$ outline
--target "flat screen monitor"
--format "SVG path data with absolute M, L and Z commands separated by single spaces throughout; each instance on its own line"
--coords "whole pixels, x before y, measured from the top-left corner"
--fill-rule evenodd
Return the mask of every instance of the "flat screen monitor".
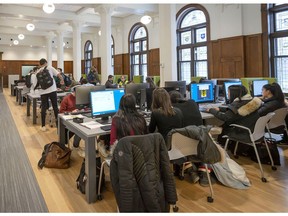
M 128 94 L 129 93 L 135 96 L 136 100 L 136 104 L 139 106 L 140 106 L 141 96 L 141 90 L 144 89 L 148 88 L 148 83 L 130 83 L 125 86 L 125 94 Z
M 93 91 L 90 93 L 91 101 L 91 108 L 92 118 L 96 118 L 100 117 L 104 119 L 110 116 L 112 116 L 118 111 L 119 107 L 120 101 L 125 92 L 124 93 L 124 89 L 111 89 L 107 90 L 97 91 Z
M 255 98 L 256 97 L 262 96 L 262 89 L 264 85 L 268 84 L 268 80 L 253 80 L 252 83 L 252 94 Z
M 77 109 L 90 108 L 90 92 L 95 91 L 101 90 L 105 90 L 106 89 L 104 85 L 98 85 L 96 86 L 80 86 L 75 89 L 76 105 L 76 107 Z
M 240 81 L 236 81 L 232 82 L 224 82 L 223 84 L 224 88 L 224 92 L 225 100 L 226 104 L 229 104 L 230 103 L 228 94 L 228 90 L 229 86 L 234 85 L 242 85 L 242 82 Z
M 197 103 L 203 103 L 210 102 L 214 102 L 214 94 L 213 83 L 192 83 L 191 86 L 190 92 L 191 96 L 191 100 L 192 99 Z
M 178 90 L 183 96 L 184 98 L 186 95 L 186 81 L 165 81 L 165 87 L 172 87 L 176 88 L 173 90 Z

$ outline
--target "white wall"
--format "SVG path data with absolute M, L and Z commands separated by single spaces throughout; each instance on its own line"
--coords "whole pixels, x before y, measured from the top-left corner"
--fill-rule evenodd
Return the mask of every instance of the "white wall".
M 37 61 L 42 58 L 47 58 L 47 55 L 46 48 L 38 48 L 18 46 L 6 46 L 0 45 L 0 49 L 3 53 L 2 58 L 2 60 L 35 60 Z M 64 49 L 64 60 L 67 61 L 71 61 L 73 60 L 73 56 L 72 49 Z M 57 50 L 53 49 L 52 55 L 52 59 L 53 61 L 57 61 Z

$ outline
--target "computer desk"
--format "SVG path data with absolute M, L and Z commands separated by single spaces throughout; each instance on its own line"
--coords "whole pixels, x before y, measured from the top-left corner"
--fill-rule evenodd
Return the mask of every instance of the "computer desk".
M 97 198 L 97 189 L 96 184 L 97 186 L 96 177 L 96 151 L 95 147 L 96 141 L 97 136 L 108 134 L 111 132 L 109 131 L 105 131 L 99 128 L 93 129 L 89 129 L 77 123 L 73 122 L 73 120 L 66 120 L 63 118 L 64 114 L 58 114 L 58 129 L 59 143 L 65 146 L 65 128 L 72 132 L 76 134 L 82 139 L 84 140 L 85 144 L 85 172 L 87 176 L 86 187 L 85 185 L 85 190 L 86 202 L 91 203 L 96 202 Z M 95 119 L 89 118 L 84 116 L 84 122 L 95 121 Z M 101 166 L 99 163 L 99 167 Z
M 41 97 L 38 91 L 34 91 L 36 92 L 34 93 L 31 92 L 27 94 L 27 104 L 26 113 L 27 111 L 26 115 L 29 116 L 30 116 L 30 112 L 31 100 L 32 102 L 32 108 L 33 120 L 33 124 L 36 124 L 36 116 L 37 104 L 37 100 L 41 98 Z M 71 92 L 60 92 L 62 93 L 57 93 L 57 98 L 62 98 L 66 96 L 66 95 L 70 93 Z

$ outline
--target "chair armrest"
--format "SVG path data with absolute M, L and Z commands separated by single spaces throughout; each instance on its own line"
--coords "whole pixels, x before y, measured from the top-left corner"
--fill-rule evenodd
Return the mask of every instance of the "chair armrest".
M 246 130 L 250 133 L 248 134 L 252 134 L 251 130 L 248 128 L 244 126 L 236 124 L 231 124 L 228 126 L 236 127 Z

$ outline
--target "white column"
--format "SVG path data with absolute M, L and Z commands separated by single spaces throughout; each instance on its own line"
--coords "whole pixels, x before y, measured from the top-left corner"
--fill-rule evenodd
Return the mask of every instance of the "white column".
M 176 11 L 175 4 L 159 4 L 159 34 L 160 40 L 159 38 L 160 52 L 160 79 L 161 81 L 160 86 L 164 86 L 165 81 L 177 81 L 177 64 L 176 41 Z
M 81 25 L 79 22 L 72 22 L 73 30 L 73 76 L 76 81 L 79 81 L 81 77 L 81 33 L 80 29 Z
M 101 83 L 104 84 L 108 78 L 108 75 L 113 74 L 111 62 L 111 14 L 113 9 L 110 7 L 106 6 L 102 6 L 100 9 L 101 25 L 100 47 L 101 67 Z
M 48 65 L 51 65 L 52 67 L 52 41 L 55 36 L 54 32 L 49 32 L 47 36 L 46 37 L 47 56 L 46 58 Z M 39 59 L 42 58 L 41 56 Z
M 63 72 L 64 70 L 64 55 L 63 38 L 63 32 L 61 31 L 57 31 L 57 39 L 58 43 L 57 48 L 57 68 L 62 68 Z

